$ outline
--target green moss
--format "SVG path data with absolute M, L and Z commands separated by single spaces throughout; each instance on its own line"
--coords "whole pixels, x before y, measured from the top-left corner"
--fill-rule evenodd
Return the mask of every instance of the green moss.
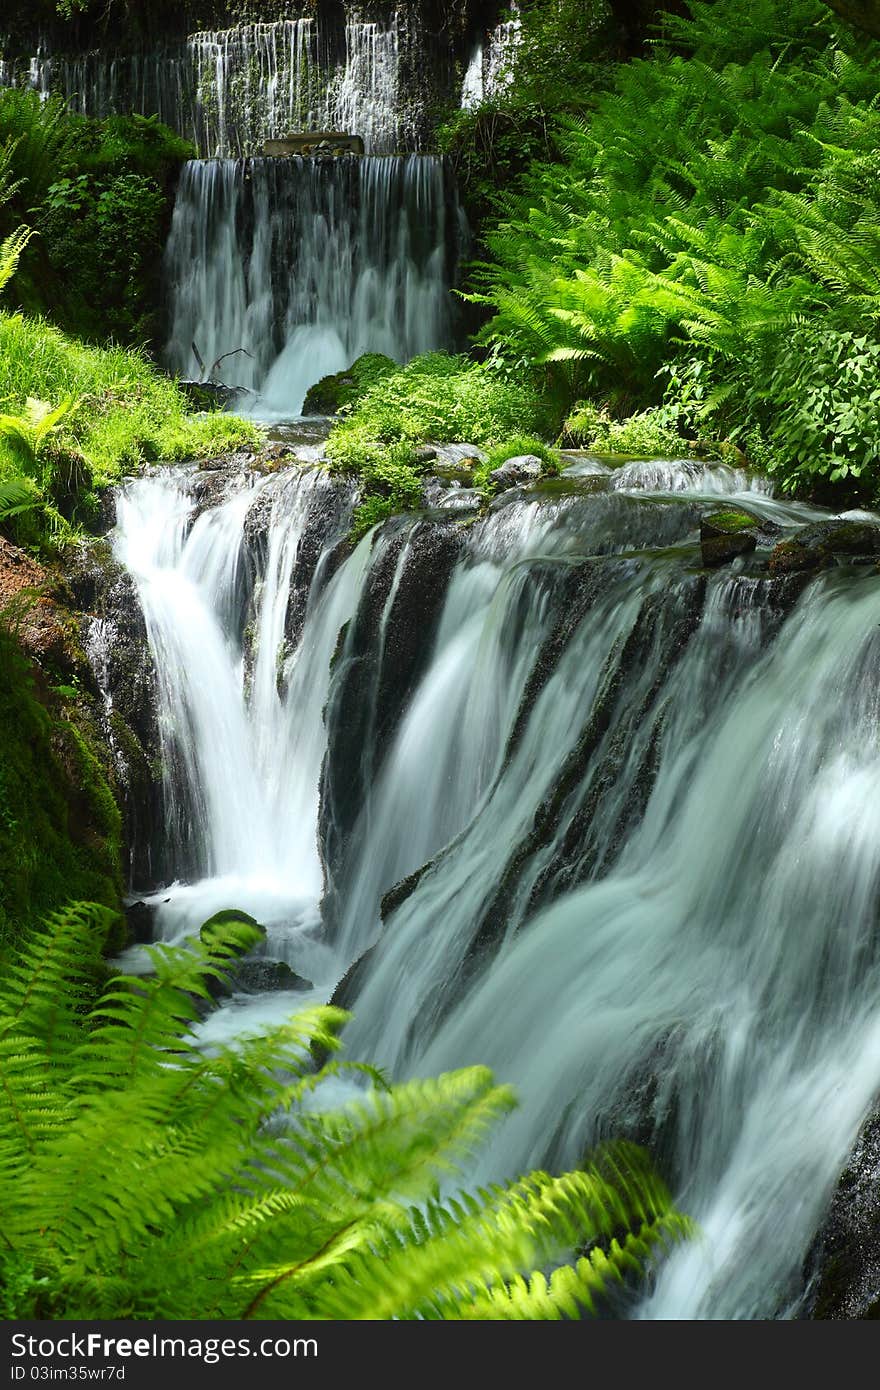
M 332 415 L 347 407 L 351 406 L 375 383 L 398 370 L 397 364 L 390 358 L 382 354 L 368 353 L 361 356 L 346 371 L 326 376 L 312 386 L 306 394 L 303 409 L 305 415 Z
M 733 509 L 713 512 L 705 518 L 705 524 L 712 527 L 715 532 L 730 534 L 745 530 L 752 530 L 758 528 L 760 523 L 756 518 L 748 513 Z
M 37 697 L 33 673 L 9 631 L 0 625 L 0 950 L 4 950 L 27 925 L 72 899 L 93 900 L 118 909 L 122 890 L 121 861 L 121 818 L 106 775 L 83 730 L 51 713 Z

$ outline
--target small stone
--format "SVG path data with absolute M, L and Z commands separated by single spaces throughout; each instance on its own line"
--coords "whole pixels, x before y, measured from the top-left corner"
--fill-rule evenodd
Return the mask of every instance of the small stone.
M 535 481 L 542 476 L 543 466 L 541 459 L 532 454 L 511 457 L 502 465 L 489 474 L 490 479 L 500 488 L 509 488 Z

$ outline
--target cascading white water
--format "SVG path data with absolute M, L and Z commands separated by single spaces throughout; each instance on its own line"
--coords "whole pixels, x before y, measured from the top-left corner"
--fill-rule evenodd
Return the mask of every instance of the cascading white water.
M 20 81 L 41 92 L 58 91 L 76 111 L 95 118 L 135 111 L 144 115 L 158 114 L 162 121 L 195 143 L 201 155 L 240 156 L 259 154 L 264 141 L 298 131 L 345 130 L 362 136 L 367 152 L 379 154 L 419 148 L 417 109 L 422 95 L 405 98 L 400 86 L 401 22 L 394 9 L 381 24 L 348 14 L 341 35 L 324 29 L 317 18 L 305 17 L 192 33 L 184 43 L 154 52 L 115 54 L 98 51 L 74 55 L 52 55 L 43 45 L 20 71 L 9 61 L 0 64 L 0 86 Z
M 337 573 L 311 611 L 308 628 L 293 652 L 285 648 L 285 618 L 297 548 L 310 506 L 326 479 L 315 469 L 289 477 L 252 479 L 224 502 L 196 516 L 196 495 L 179 472 L 132 482 L 119 494 L 116 553 L 134 577 L 158 674 L 159 722 L 166 768 L 169 835 L 166 864 L 170 876 L 177 872 L 180 846 L 192 846 L 185 857 L 194 864 L 195 884 L 158 895 L 160 930 L 173 938 L 231 900 L 259 916 L 269 930 L 270 945 L 302 966 L 303 934 L 317 922 L 322 877 L 317 843 L 318 783 L 324 744 L 322 712 L 337 633 L 351 615 L 368 556 L 363 544 Z M 252 507 L 269 500 L 267 557 L 258 577 L 258 610 L 252 622 L 244 590 L 252 579 L 245 527 Z
M 752 487 L 744 476 L 684 463 L 612 472 L 608 491 L 579 490 L 543 500 L 516 497 L 462 533 L 437 621 L 425 631 L 422 668 L 385 747 L 354 749 L 359 763 L 377 767 L 333 869 L 339 907 L 333 939 L 320 936 L 319 767 L 331 807 L 334 779 L 363 773 L 333 765 L 348 681 L 374 702 L 407 576 L 419 557 L 419 522 L 364 540 L 327 582 L 316 576 L 301 634 L 290 651 L 284 613 L 319 472 L 254 479 L 199 515 L 186 476 L 169 472 L 127 485 L 120 499 L 116 552 L 134 573 L 158 670 L 167 759 L 177 781 L 171 825 L 196 815 L 202 879 L 157 893 L 163 934 L 191 932 L 210 910 L 238 904 L 267 922 L 270 952 L 309 975 L 325 998 L 355 958 L 380 937 L 354 991 L 347 1050 L 405 1076 L 486 1061 L 522 1101 L 471 1176 L 492 1179 L 538 1163 L 571 1164 L 597 1136 L 651 1132 L 684 1206 L 704 1235 L 675 1254 L 635 1316 L 664 1318 L 796 1316 L 801 1264 L 838 1173 L 880 1081 L 880 954 L 875 926 L 880 888 L 880 759 L 877 755 L 880 578 L 839 570 L 813 580 L 798 601 L 784 583 L 738 570 L 702 573 L 693 537 L 700 510 L 722 492 L 785 526 L 817 514 Z M 379 897 L 428 858 L 432 861 L 379 930 Z M 253 1027 L 289 1012 L 291 996 L 265 996 Z M 243 1026 L 241 1013 L 227 1006 L 213 1026 L 218 1037 Z M 263 540 L 247 540 L 256 507 L 266 508 Z
M 450 333 L 450 280 L 457 252 L 455 206 L 441 160 L 424 156 L 189 162 L 182 173 L 166 256 L 172 326 L 166 355 L 170 367 L 184 377 L 194 373 L 193 341 L 208 368 L 226 354 L 246 349 L 217 368 L 216 378 L 254 390 L 259 398 L 251 407 L 264 418 L 289 418 L 299 413 L 307 388 L 324 375 L 343 370 L 365 351 L 382 352 L 400 361 L 448 344 Z
M 460 105 L 464 110 L 472 109 L 484 101 L 500 95 L 513 81 L 512 67 L 519 47 L 522 41 L 522 23 L 518 7 L 515 3 L 510 6 L 512 17 L 501 22 L 490 31 L 485 43 L 479 42 L 475 45 L 465 71 L 460 97 Z

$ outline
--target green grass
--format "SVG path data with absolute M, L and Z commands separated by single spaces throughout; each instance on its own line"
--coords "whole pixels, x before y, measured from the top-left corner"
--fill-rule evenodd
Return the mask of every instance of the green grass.
M 360 480 L 363 500 L 355 515 L 352 535 L 357 536 L 388 515 L 419 507 L 422 496 L 422 478 L 431 465 L 418 457 L 419 443 L 468 443 L 480 446 L 497 446 L 514 437 L 531 436 L 547 423 L 547 408 L 532 386 L 516 383 L 464 356 L 433 353 L 415 359 L 407 365 L 377 379 L 340 418 L 328 438 L 327 451 L 331 469 L 356 475 Z
M 186 399 L 173 382 L 163 377 L 142 353 L 115 347 L 93 348 L 66 336 L 46 322 L 14 314 L 0 314 L 0 409 L 10 413 L 23 412 L 28 396 L 56 404 L 69 395 L 80 403 L 66 419 L 57 443 L 76 449 L 86 461 L 98 486 L 114 480 L 124 471 L 145 462 L 207 457 L 244 444 L 257 445 L 263 437 L 256 425 L 225 414 L 189 415 Z M 9 446 L 0 441 L 0 477 L 15 470 L 15 459 Z

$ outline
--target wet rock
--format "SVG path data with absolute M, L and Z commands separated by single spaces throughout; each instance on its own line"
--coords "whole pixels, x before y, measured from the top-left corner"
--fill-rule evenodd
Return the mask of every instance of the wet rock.
M 438 457 L 438 448 L 430 444 L 423 444 L 414 448 L 412 456 L 413 466 L 423 469 Z
M 432 476 L 426 480 L 424 488 L 424 505 L 429 509 L 477 512 L 481 508 L 483 499 L 479 492 L 463 485 L 459 480 L 448 481 Z
M 216 382 L 200 382 L 192 380 L 178 380 L 177 384 L 191 405 L 196 411 L 205 412 L 227 409 L 237 397 L 242 394 L 242 388 L 229 386 Z
M 329 743 L 322 772 L 320 840 L 329 889 L 337 882 L 354 848 L 353 833 L 410 697 L 430 656 L 432 639 L 443 608 L 447 586 L 464 540 L 456 522 L 406 521 L 378 543 L 383 547 L 372 564 L 358 607 L 337 652 L 325 717 Z M 332 917 L 332 893 L 325 903 Z
M 307 991 L 314 988 L 312 983 L 294 972 L 284 961 L 257 958 L 241 961 L 233 974 L 233 988 L 250 993 L 260 993 L 284 991 Z
M 132 942 L 136 944 L 151 944 L 155 939 L 155 929 L 156 907 L 143 901 L 138 901 L 125 906 L 125 916 Z
M 285 637 L 291 649 L 295 648 L 301 637 L 310 596 L 327 585 L 352 550 L 347 537 L 357 489 L 354 479 L 336 474 L 322 473 L 310 499 L 308 515 L 299 540 L 285 617 Z
M 825 1219 L 806 1262 L 805 1277 L 810 1291 L 808 1316 L 814 1319 L 875 1319 L 880 1317 L 880 1111 L 875 1111 L 864 1125 L 834 1194 Z
M 332 1006 L 347 1010 L 357 997 L 368 975 L 376 954 L 379 942 L 377 942 L 368 948 L 355 960 L 335 987 L 330 1002 Z
M 482 449 L 467 443 L 432 445 L 434 452 L 433 474 L 443 482 L 468 487 L 472 487 L 475 471 L 479 465 L 485 462 L 488 456 Z
M 511 457 L 503 465 L 489 473 L 489 478 L 498 487 L 504 489 L 519 486 L 535 481 L 541 477 L 543 466 L 541 459 L 532 454 Z
M 95 539 L 73 549 L 66 559 L 66 579 L 73 606 L 79 611 L 83 643 L 99 688 L 113 698 L 103 709 L 104 737 L 112 752 L 124 821 L 123 840 L 129 848 L 129 878 L 144 891 L 162 879 L 161 848 L 164 838 L 163 750 L 158 721 L 157 677 L 134 581 L 114 557 L 108 540 Z
M 801 571 L 815 571 L 832 566 L 837 563 L 858 564 L 874 564 L 880 556 L 880 526 L 868 521 L 839 518 L 810 524 L 776 545 L 769 558 L 769 573 L 779 575 Z
M 739 556 L 753 551 L 756 547 L 761 527 L 761 521 L 751 514 L 740 509 L 727 509 L 713 512 L 702 517 L 700 531 L 701 558 L 704 566 L 713 566 L 727 563 Z

